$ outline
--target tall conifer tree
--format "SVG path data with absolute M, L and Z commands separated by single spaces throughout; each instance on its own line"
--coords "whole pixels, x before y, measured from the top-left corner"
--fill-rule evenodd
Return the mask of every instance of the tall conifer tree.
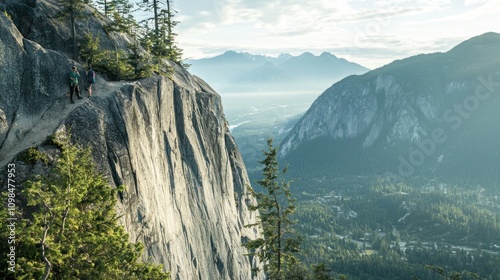
M 277 157 L 277 152 L 278 148 L 273 146 L 273 138 L 267 140 L 268 151 L 263 151 L 265 158 L 260 163 L 264 165 L 263 170 L 263 179 L 257 182 L 267 193 L 257 193 L 251 188 L 249 188 L 250 193 L 257 199 L 257 205 L 251 205 L 249 209 L 255 211 L 259 211 L 259 216 L 258 221 L 254 224 L 245 225 L 248 227 L 259 226 L 262 230 L 262 238 L 249 241 L 243 245 L 250 251 L 250 255 L 256 255 L 264 264 L 264 269 L 270 279 L 277 280 L 287 279 L 287 271 L 291 270 L 292 266 L 298 263 L 297 259 L 294 255 L 298 250 L 300 239 L 292 227 L 294 223 L 290 216 L 295 212 L 294 199 L 291 194 L 290 189 L 290 182 L 282 178 L 287 172 L 287 166 L 280 173 Z
M 172 19 L 174 18 L 176 12 L 174 9 L 172 0 L 153 0 L 142 4 L 143 11 L 150 12 L 152 11 L 153 15 L 145 21 L 145 25 L 148 25 L 151 21 L 153 24 L 153 28 L 146 27 L 145 29 L 150 30 L 146 36 L 151 40 L 151 51 L 156 61 L 157 66 L 161 64 L 161 60 L 166 59 L 171 60 L 182 65 L 181 58 L 182 54 L 182 50 L 176 45 L 175 38 L 177 34 L 173 31 L 178 22 Z
M 63 18 L 69 18 L 69 26 L 71 31 L 72 41 L 72 56 L 73 60 L 78 60 L 78 55 L 76 31 L 76 23 L 77 19 L 81 17 L 82 12 L 83 12 L 86 1 L 84 0 L 57 0 L 58 4 L 60 4 L 62 8 L 62 12 L 59 16 Z
M 4 265 L 0 270 L 0 275 L 12 276 L 17 279 L 170 279 L 168 273 L 164 273 L 160 266 L 139 262 L 143 245 L 130 243 L 128 236 L 123 227 L 116 222 L 118 218 L 115 208 L 117 201 L 117 189 L 111 187 L 104 176 L 96 172 L 96 167 L 92 160 L 90 149 L 83 149 L 63 141 L 56 143 L 62 147 L 61 155 L 49 175 L 34 178 L 23 185 L 21 196 L 27 205 L 22 206 L 23 213 L 18 213 L 16 231 L 16 271 L 9 273 Z M 1 227 L 0 236 L 5 241 L 10 233 L 8 227 Z M 0 243 L 1 252 L 6 252 L 9 244 Z M 0 217 L 6 218 L 7 208 L 0 209 Z M 0 260 L 6 264 L 6 254 L 1 254 Z

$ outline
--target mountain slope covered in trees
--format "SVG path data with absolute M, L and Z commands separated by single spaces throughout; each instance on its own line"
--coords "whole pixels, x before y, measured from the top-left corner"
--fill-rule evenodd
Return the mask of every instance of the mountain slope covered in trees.
M 397 61 L 363 75 L 348 77 L 330 87 L 317 99 L 288 135 L 281 145 L 280 154 L 296 168 L 305 172 L 325 172 L 359 174 L 382 174 L 386 172 L 405 178 L 416 175 L 462 179 L 498 180 L 500 150 L 497 143 L 500 138 L 499 116 L 500 66 L 500 34 L 487 33 L 464 42 L 445 53 L 424 54 Z

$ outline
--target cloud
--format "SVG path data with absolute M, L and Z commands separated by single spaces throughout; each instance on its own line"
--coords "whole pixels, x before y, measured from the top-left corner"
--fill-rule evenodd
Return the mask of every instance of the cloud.
M 212 4 L 198 5 L 201 1 L 197 0 L 190 4 L 184 3 L 177 4 L 183 6 L 182 11 L 192 16 L 184 16 L 180 20 L 184 30 L 197 33 L 199 29 L 222 27 L 237 24 L 245 24 L 275 36 L 279 35 L 286 36 L 293 34 L 299 35 L 302 31 L 303 34 L 328 31 L 337 25 L 346 22 L 356 22 L 391 17 L 420 14 L 443 9 L 450 5 L 450 0 L 403 0 L 381 1 L 372 2 L 359 0 L 352 1 L 344 0 L 311 0 L 307 1 L 289 0 L 250 1 L 232 0 L 221 0 L 207 1 Z
M 487 0 L 465 0 L 464 3 L 465 6 L 474 6 L 486 4 L 489 1 Z
M 393 0 L 377 1 L 355 0 L 311 0 L 307 1 L 289 0 L 256 0 L 252 1 L 242 0 L 191 0 L 189 1 L 174 1 L 174 8 L 179 11 L 177 18 L 181 23 L 183 29 L 195 31 L 200 28 L 208 26 L 218 27 L 236 24 L 247 24 L 271 31 L 284 29 L 290 27 L 298 29 L 318 30 L 318 26 L 327 25 L 336 25 L 340 23 L 371 20 L 380 18 L 424 14 L 443 10 L 451 6 L 452 0 Z M 470 6 L 476 6 L 495 2 L 484 0 L 464 0 L 463 5 Z
M 424 23 L 434 23 L 432 24 L 447 22 L 452 22 L 461 23 L 461 28 L 465 25 L 473 26 L 477 23 L 482 21 L 487 20 L 491 17 L 498 18 L 498 11 L 500 8 L 500 2 L 493 0 L 465 0 L 462 4 L 464 8 L 454 13 L 451 13 L 441 17 L 437 17 L 421 22 Z M 491 25 L 496 25 L 497 27 L 500 22 L 497 19 L 495 22 L 491 22 Z
M 225 6 L 226 9 L 233 10 L 235 14 L 239 11 L 245 11 L 249 12 L 253 15 L 252 19 L 256 19 L 262 21 L 267 22 L 272 25 L 284 18 L 289 18 L 293 21 L 300 20 L 303 22 L 332 21 L 353 21 L 364 20 L 384 16 L 396 16 L 400 15 L 424 13 L 443 9 L 450 6 L 451 0 L 404 0 L 382 1 L 373 3 L 366 1 L 355 1 L 341 0 L 333 1 L 317 0 L 307 1 L 289 0 L 285 1 L 275 0 L 262 1 L 262 4 L 258 5 L 259 1 L 232 1 L 238 4 L 231 6 Z M 224 0 L 230 2 L 231 0 Z
M 378 0 L 374 1 L 360 0 L 311 0 L 307 1 L 291 0 L 191 0 L 174 2 L 179 12 L 178 39 L 186 55 L 193 58 L 213 55 L 218 50 L 224 51 L 229 49 L 263 54 L 306 51 L 331 51 L 346 50 L 342 53 L 351 58 L 364 60 L 364 65 L 373 68 L 378 63 L 385 63 L 414 54 L 448 50 L 456 43 L 488 31 L 498 31 L 496 16 L 500 4 L 494 1 L 478 0 Z M 372 57 L 372 63 L 366 63 Z

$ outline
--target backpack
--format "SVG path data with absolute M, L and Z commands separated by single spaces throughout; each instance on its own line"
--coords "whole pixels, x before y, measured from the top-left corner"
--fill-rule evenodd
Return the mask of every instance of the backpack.
M 95 73 L 93 69 L 90 69 L 87 73 L 87 82 L 90 83 L 95 83 Z

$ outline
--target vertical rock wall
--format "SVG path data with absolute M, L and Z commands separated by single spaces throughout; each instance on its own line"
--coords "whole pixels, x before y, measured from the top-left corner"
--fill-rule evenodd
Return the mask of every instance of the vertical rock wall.
M 251 263 L 241 244 L 244 237 L 255 237 L 253 232 L 242 227 L 256 219 L 248 210 L 247 202 L 252 200 L 247 194 L 244 186 L 249 184 L 243 162 L 232 137 L 229 133 L 222 110 L 220 98 L 210 87 L 177 67 L 173 82 L 165 78 L 148 79 L 136 84 L 127 85 L 105 98 L 96 97 L 94 102 L 81 106 L 68 116 L 65 125 L 79 142 L 92 144 L 98 163 L 111 174 L 115 184 L 127 187 L 119 202 L 123 222 L 132 239 L 143 242 L 147 248 L 147 258 L 164 264 L 176 279 L 251 279 Z
M 144 259 L 165 265 L 166 270 L 171 271 L 173 279 L 252 279 L 251 270 L 256 263 L 245 255 L 246 251 L 241 244 L 243 239 L 255 237 L 255 233 L 243 225 L 255 222 L 255 214 L 248 211 L 247 204 L 253 202 L 245 187 L 249 182 L 243 162 L 226 124 L 220 98 L 207 84 L 175 65 L 172 79 L 157 77 L 133 83 L 119 82 L 106 82 L 99 78 L 96 92 L 90 99 L 78 100 L 77 104 L 69 104 L 66 79 L 69 67 L 73 63 L 58 52 L 47 50 L 35 43 L 24 38 L 8 18 L 0 13 L 0 170 L 12 160 L 16 154 L 31 146 L 42 145 L 44 139 L 59 130 L 70 131 L 75 141 L 81 145 L 92 146 L 94 158 L 101 170 L 107 174 L 112 184 L 125 185 L 127 189 L 119 198 L 120 221 L 125 227 L 132 241 L 144 242 L 146 248 Z

